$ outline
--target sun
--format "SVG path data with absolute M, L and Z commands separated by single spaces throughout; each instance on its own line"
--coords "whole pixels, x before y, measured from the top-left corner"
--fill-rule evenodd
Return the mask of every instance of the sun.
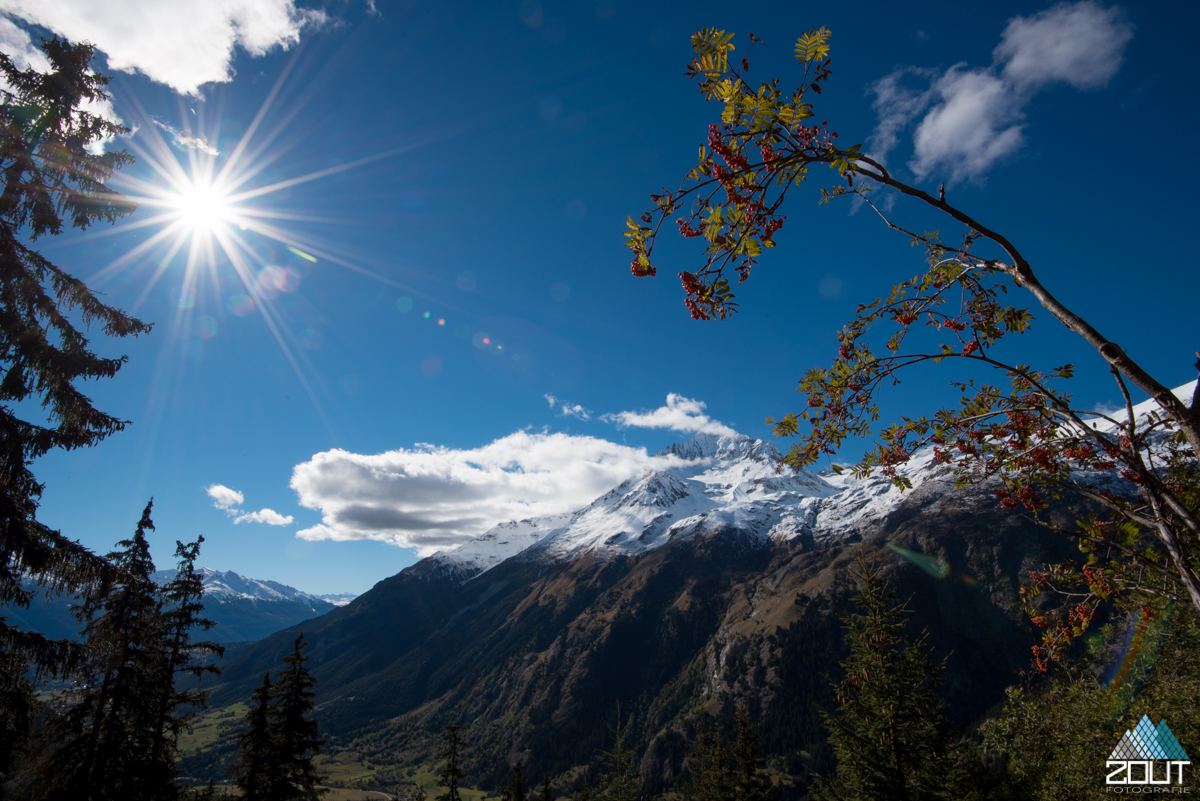
M 265 176 L 287 167 L 279 161 L 292 145 L 275 141 L 287 127 L 282 123 L 255 140 L 284 79 L 286 71 L 238 141 L 219 139 L 220 119 L 192 121 L 199 133 L 176 129 L 149 116 L 126 143 L 144 168 L 136 173 L 116 173 L 112 186 L 141 211 L 139 218 L 85 236 L 99 238 L 140 230 L 138 240 L 87 279 L 94 290 L 126 274 L 139 276 L 141 288 L 132 308 L 136 311 L 165 279 L 173 285 L 170 304 L 176 307 L 170 324 L 172 332 L 161 363 L 179 371 L 187 361 L 177 358 L 177 342 L 215 337 L 231 318 L 254 314 L 264 322 L 318 413 L 324 416 L 318 394 L 305 372 L 312 366 L 300 349 L 304 347 L 297 321 L 288 317 L 288 304 L 277 302 L 281 294 L 298 291 L 303 275 L 287 262 L 289 253 L 308 265 L 324 261 L 392 286 L 404 286 L 340 253 L 339 243 L 322 240 L 312 232 L 314 225 L 337 222 L 323 213 L 288 208 L 285 201 L 294 187 L 396 156 L 415 146 L 410 143 L 291 177 L 265 180 Z M 298 106 L 285 114 L 285 123 L 300 111 Z
M 183 180 L 176 185 L 172 194 L 165 198 L 165 205 L 172 210 L 180 223 L 194 234 L 211 234 L 224 225 L 233 221 L 235 205 L 230 192 L 215 184 L 201 181 Z

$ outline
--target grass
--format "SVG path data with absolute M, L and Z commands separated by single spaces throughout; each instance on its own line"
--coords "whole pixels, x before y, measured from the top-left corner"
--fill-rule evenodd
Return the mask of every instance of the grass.
M 414 775 L 408 776 L 409 780 L 415 782 L 429 798 L 435 798 L 447 792 L 448 788 L 439 784 L 440 778 L 440 772 L 435 772 L 423 766 L 416 768 Z M 466 801 L 482 801 L 488 797 L 486 792 L 459 785 L 459 795 Z
M 179 748 L 181 753 L 188 753 L 214 744 L 227 735 L 242 723 L 248 708 L 245 703 L 238 703 L 225 707 L 207 710 L 194 719 L 191 726 L 180 735 Z
M 351 785 L 376 776 L 377 771 L 376 767 L 369 764 L 368 760 L 359 758 L 356 752 L 347 751 L 332 755 L 319 754 L 314 760 L 314 765 L 319 773 L 322 782 L 327 784 L 336 782 Z
M 321 785 L 329 789 L 323 797 L 326 801 L 383 801 L 392 794 L 364 788 L 360 784 L 377 778 L 388 784 L 396 777 L 399 766 L 380 762 L 355 750 L 344 750 L 316 755 L 314 762 Z M 248 707 L 244 702 L 207 710 L 194 719 L 191 726 L 180 735 L 179 746 L 181 754 L 187 754 L 228 742 L 236 730 L 242 728 Z M 429 799 L 436 799 L 448 790 L 440 784 L 441 771 L 421 766 L 403 770 L 400 774 L 405 782 L 415 783 Z M 485 801 L 488 797 L 484 791 L 460 786 L 459 791 L 463 801 Z M 240 797 L 239 789 L 229 785 L 217 785 L 218 795 L 232 798 Z
M 382 792 L 343 788 L 328 788 L 328 792 L 322 797 L 324 801 L 383 801 L 391 796 Z M 218 786 L 216 789 L 218 797 L 237 798 L 241 796 L 240 790 L 232 786 Z M 204 788 L 197 788 L 198 791 Z
M 391 768 L 388 773 L 395 777 L 395 765 L 378 765 L 352 751 L 344 751 L 338 754 L 318 756 L 314 763 L 320 772 L 322 783 L 352 785 L 376 776 L 379 768 Z M 403 771 L 404 781 L 416 784 L 428 798 L 434 799 L 444 794 L 448 789 L 440 784 L 440 773 L 423 766 Z M 335 788 L 324 798 L 329 799 L 381 799 L 381 793 L 351 787 Z M 488 797 L 486 792 L 460 785 L 459 793 L 463 801 L 483 801 Z M 342 795 L 337 793 L 356 793 Z

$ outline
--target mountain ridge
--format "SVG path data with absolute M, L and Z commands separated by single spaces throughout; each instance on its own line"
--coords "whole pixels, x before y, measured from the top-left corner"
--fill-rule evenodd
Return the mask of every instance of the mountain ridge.
M 677 457 L 681 463 L 673 467 L 653 470 L 629 479 L 574 513 L 500 523 L 472 541 L 428 557 L 472 578 L 513 557 L 569 559 L 587 551 L 641 553 L 662 546 L 675 539 L 724 527 L 763 532 L 774 540 L 805 536 L 816 539 L 848 535 L 862 519 L 885 514 L 903 500 L 903 491 L 882 475 L 858 480 L 847 474 L 824 477 L 808 470 L 776 472 L 782 455 L 772 443 L 742 435 L 700 434 L 659 451 L 656 455 Z M 932 477 L 946 475 L 951 468 L 934 463 L 931 449 L 923 449 L 897 471 L 915 487 Z
M 257 641 L 273 633 L 325 614 L 337 608 L 337 604 L 275 581 L 251 579 L 231 571 L 221 571 L 205 567 L 198 570 L 204 578 L 204 614 L 216 623 L 202 638 L 222 643 L 240 643 Z M 71 607 L 80 600 L 72 595 L 52 595 L 39 590 L 27 610 L 9 606 L 3 610 L 4 615 L 25 629 L 38 632 L 55 639 L 79 639 L 82 627 L 71 612 Z M 154 571 L 151 577 L 158 584 L 164 584 L 177 576 L 177 569 Z M 32 580 L 27 580 L 27 588 L 38 588 Z
M 842 644 L 837 614 L 854 590 L 852 550 L 861 542 L 916 610 L 915 626 L 930 626 L 932 645 L 943 655 L 966 643 L 947 667 L 947 695 L 964 724 L 1001 699 L 1038 635 L 1022 613 L 1017 588 L 1026 571 L 1070 552 L 1057 538 L 1043 542 L 1036 524 L 997 504 L 987 485 L 955 489 L 950 469 L 922 451 L 899 470 L 913 485 L 903 493 L 886 477 L 776 473 L 779 451 L 761 439 L 705 437 L 673 445 L 671 467 L 633 477 L 571 514 L 506 522 L 453 550 L 434 554 L 382 581 L 344 607 L 304 624 L 324 735 L 408 764 L 436 761 L 442 724 L 459 721 L 473 753 L 467 767 L 481 786 L 499 786 L 508 778 L 501 768 L 519 759 L 533 772 L 578 777 L 591 766 L 617 703 L 628 716 L 652 786 L 668 787 L 679 778 L 681 750 L 700 708 L 716 712 L 735 701 L 748 704 L 768 744 L 797 777 L 829 757 L 815 708 L 831 703 L 826 675 L 835 675 Z M 214 698 L 218 704 L 242 701 L 288 649 L 296 627 L 232 654 Z M 936 578 L 881 544 L 938 557 L 954 569 Z M 221 772 L 216 750 L 188 770 Z M 1060 523 L 1077 519 L 1078 510 L 1063 506 Z

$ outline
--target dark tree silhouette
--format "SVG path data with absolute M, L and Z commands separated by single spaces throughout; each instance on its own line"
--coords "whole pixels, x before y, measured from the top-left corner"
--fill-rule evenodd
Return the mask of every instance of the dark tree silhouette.
M 316 786 L 317 776 L 312 760 L 324 742 L 318 738 L 318 723 L 308 716 L 314 710 L 313 700 L 316 681 L 304 665 L 308 658 L 302 654 L 307 644 L 302 633 L 293 642 L 293 651 L 281 660 L 285 666 L 272 684 L 269 672 L 264 675 L 262 683 L 252 696 L 251 707 L 246 716 L 248 730 L 238 737 L 240 751 L 229 773 L 247 801 L 292 801 L 300 799 L 317 799 L 327 791 Z
M 245 801 L 265 801 L 277 792 L 279 770 L 276 764 L 278 754 L 277 739 L 271 723 L 271 709 L 272 687 L 269 671 L 263 675 L 263 682 L 251 697 L 250 708 L 245 717 L 249 728 L 238 737 L 239 754 L 230 772 L 235 784 L 240 790 Z
M 906 633 L 907 606 L 897 602 L 875 568 L 859 557 L 857 573 L 862 585 L 854 600 L 858 610 L 843 616 L 850 653 L 841 663 L 846 677 L 836 686 L 837 711 L 823 714 L 837 763 L 833 780 L 819 779 L 813 785 L 813 798 L 843 801 L 904 801 L 908 799 L 962 799 L 969 795 L 962 763 L 955 751 L 957 737 L 939 698 L 943 665 L 929 662 L 925 633 L 913 641 Z
M 45 731 L 54 752 L 40 767 L 42 796 L 48 799 L 118 799 L 132 801 L 172 798 L 176 793 L 178 733 L 207 701 L 207 692 L 197 687 L 178 689 L 174 681 L 182 672 L 198 677 L 218 670 L 202 662 L 204 655 L 223 651 L 211 643 L 190 643 L 191 630 L 211 627 L 212 622 L 201 618 L 199 575 L 193 570 L 200 543 L 176 544 L 180 567 L 176 579 L 161 589 L 151 578 L 154 568 L 146 532 L 154 529 L 150 503 L 146 506 L 133 537 L 118 543 L 121 549 L 108 555 L 115 580 L 89 596 L 77 610 L 84 627 L 88 660 L 74 688 L 64 695 L 56 711 L 53 707 Z
M 442 797 L 445 801 L 462 801 L 458 789 L 459 783 L 464 774 L 460 766 L 460 745 L 459 732 L 460 726 L 448 723 L 445 727 L 445 732 L 443 736 L 445 747 L 442 755 L 446 762 L 442 772 L 441 783 L 449 789 Z
M 528 801 L 528 797 L 525 784 L 525 778 L 522 771 L 521 763 L 519 760 L 513 765 L 509 785 L 502 791 L 502 798 L 506 801 Z
M 315 799 L 325 792 L 316 788 L 317 775 L 312 761 L 324 741 L 318 739 L 318 722 L 307 716 L 314 710 L 313 699 L 315 695 L 312 689 L 317 682 L 304 665 L 309 658 L 302 653 L 307 644 L 301 633 L 294 641 L 293 652 L 281 660 L 285 666 L 272 689 L 271 719 L 276 735 L 283 795 L 279 799 Z
M 607 763 L 607 770 L 601 780 L 601 795 L 604 801 L 637 801 L 641 792 L 642 780 L 635 753 L 625 746 L 625 739 L 628 733 L 629 721 L 622 725 L 618 706 L 616 726 L 609 728 L 614 740 L 611 750 L 600 753 Z
M 557 801 L 557 797 L 554 793 L 548 775 L 544 775 L 541 790 L 541 795 L 539 801 Z
M 97 410 L 75 385 L 80 381 L 114 376 L 126 358 L 101 358 L 91 351 L 84 331 L 96 324 L 107 336 L 122 337 L 148 332 L 151 326 L 103 303 L 82 283 L 29 247 L 39 237 L 61 233 L 65 222 L 81 230 L 97 222 L 112 222 L 135 207 L 104 184 L 114 172 L 134 160 L 125 151 L 93 152 L 88 147 L 128 130 L 81 108 L 81 103 L 106 99 L 107 77 L 89 71 L 94 48 L 54 38 L 42 42 L 52 71 L 19 70 L 8 56 L 0 54 L 0 74 L 9 88 L 0 90 L 0 343 L 0 605 L 27 607 L 36 591 L 21 582 L 30 577 L 50 591 L 88 592 L 103 582 L 107 563 L 84 547 L 37 521 L 36 514 L 43 487 L 30 470 L 35 459 L 52 451 L 91 446 L 125 426 L 126 422 Z M 15 746 L 26 738 L 32 707 L 28 674 L 61 676 L 79 666 L 85 654 L 70 642 L 53 642 L 35 633 L 22 632 L 0 619 L 0 773 L 7 773 Z M 67 314 L 73 314 L 84 330 L 77 329 Z M 41 414 L 19 416 L 40 406 Z

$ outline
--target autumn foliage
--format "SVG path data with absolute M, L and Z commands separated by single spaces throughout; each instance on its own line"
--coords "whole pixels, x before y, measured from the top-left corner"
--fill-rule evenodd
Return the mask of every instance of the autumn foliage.
M 854 438 L 875 437 L 875 444 L 852 470 L 860 477 L 879 470 L 903 488 L 909 484 L 900 469 L 922 448 L 956 469 L 959 482 L 988 482 L 1000 505 L 1036 516 L 1067 492 L 1095 503 L 1098 516 L 1058 530 L 1078 541 L 1084 560 L 1033 575 L 1024 591 L 1032 617 L 1045 630 L 1044 644 L 1035 650 L 1040 663 L 1090 626 L 1099 604 L 1115 600 L 1143 607 L 1183 594 L 1200 610 L 1197 453 L 1200 449 L 1200 393 L 1183 400 L 1042 285 L 1032 266 L 1010 240 L 936 195 L 902 181 L 855 145 L 842 149 L 828 121 L 819 119 L 814 105 L 831 78 L 830 31 L 821 27 L 798 38 L 794 55 L 803 72 L 797 86 L 785 92 L 778 77 L 755 88 L 746 80 L 749 58 L 733 61 L 733 34 L 708 28 L 692 36 L 694 58 L 687 71 L 709 101 L 721 104 L 720 120 L 711 124 L 695 164 L 677 190 L 651 195 L 652 208 L 627 222 L 626 244 L 633 252 L 632 273 L 653 277 L 652 249 L 668 221 L 685 237 L 703 241 L 703 263 L 694 271 L 680 273 L 687 309 L 698 320 L 724 319 L 739 309 L 730 281 L 745 282 L 786 223 L 781 210 L 790 191 L 805 183 L 818 165 L 837 171 L 833 185 L 819 189 L 819 205 L 850 195 L 926 254 L 923 271 L 895 285 L 887 296 L 862 304 L 838 335 L 838 356 L 830 366 L 810 368 L 798 384 L 805 401 L 800 411 L 769 420 L 778 436 L 795 438 L 780 467 L 805 468 Z M 1078 334 L 1107 365 L 1126 403 L 1123 412 L 1106 415 L 1080 407 L 1064 388 L 1074 366 L 1038 367 L 1007 356 L 1030 348 L 1006 341 L 1030 331 L 1036 306 Z M 880 429 L 879 391 L 919 364 L 960 363 L 953 377 L 959 403 L 915 419 L 903 418 Z M 960 231 L 951 240 L 938 231 L 913 231 L 893 219 L 875 199 L 881 191 L 896 193 L 943 213 Z M 1135 413 L 1132 390 L 1143 390 L 1157 405 L 1151 412 Z M 997 374 L 997 382 L 978 381 L 979 368 Z M 872 339 L 890 328 L 882 343 Z M 763 42 L 751 33 L 751 48 Z

